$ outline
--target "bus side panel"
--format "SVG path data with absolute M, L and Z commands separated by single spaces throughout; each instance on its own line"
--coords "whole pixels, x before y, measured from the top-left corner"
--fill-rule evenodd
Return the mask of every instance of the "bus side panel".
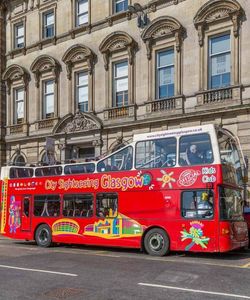
M 156 191 L 149 191 L 144 193 L 132 192 L 123 193 L 121 196 L 121 211 L 127 216 L 141 224 L 146 231 L 149 227 L 162 227 L 167 233 L 170 240 L 170 250 L 197 251 L 211 252 L 218 251 L 217 231 L 214 219 L 208 220 L 204 219 L 200 220 L 190 219 L 186 219 L 181 216 L 181 203 L 180 199 L 181 195 L 181 190 L 170 190 Z

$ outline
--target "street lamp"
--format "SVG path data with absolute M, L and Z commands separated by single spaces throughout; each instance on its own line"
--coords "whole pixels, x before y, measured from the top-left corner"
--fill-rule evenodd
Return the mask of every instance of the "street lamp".
M 147 15 L 146 11 L 145 13 L 142 7 L 139 3 L 134 3 L 134 5 L 130 5 L 129 4 L 128 9 L 132 14 L 136 14 L 137 16 L 137 26 L 140 28 L 142 28 L 147 25 L 148 21 Z

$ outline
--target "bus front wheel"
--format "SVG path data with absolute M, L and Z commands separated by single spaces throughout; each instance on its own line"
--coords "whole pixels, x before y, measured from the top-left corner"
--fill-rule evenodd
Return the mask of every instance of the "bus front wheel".
M 37 245 L 41 247 L 49 247 L 51 245 L 52 239 L 52 234 L 51 230 L 49 226 L 45 224 L 43 224 L 39 226 L 36 231 L 35 238 Z
M 168 236 L 164 230 L 159 228 L 153 228 L 146 233 L 144 240 L 144 246 L 147 253 L 153 256 L 162 256 L 166 255 L 169 251 L 169 248 L 170 244 Z

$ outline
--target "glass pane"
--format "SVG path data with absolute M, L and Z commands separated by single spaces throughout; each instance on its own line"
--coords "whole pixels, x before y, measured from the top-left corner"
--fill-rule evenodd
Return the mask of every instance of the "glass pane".
M 169 84 L 168 87 L 168 95 L 166 96 L 170 97 L 173 97 L 174 95 L 174 84 Z
M 148 141 L 138 142 L 136 145 L 136 168 L 144 169 L 147 168 L 151 168 L 170 167 L 176 164 L 176 138 L 168 138 L 166 139 L 159 139 Z
M 211 81 L 211 88 L 213 89 L 222 87 L 221 86 L 221 76 L 219 75 L 215 76 L 212 76 Z
M 88 12 L 88 0 L 81 0 L 80 2 L 79 0 L 78 7 L 78 14 L 82 14 Z
M 243 220 L 243 200 L 240 191 L 233 190 L 229 188 L 220 187 L 220 219 L 223 220 Z
M 175 64 L 174 63 L 174 50 L 172 49 L 168 50 L 167 50 L 163 52 L 158 52 L 158 67 L 166 66 L 171 65 Z
M 18 89 L 20 90 L 16 90 L 16 100 L 19 100 L 17 101 L 22 100 L 24 99 L 24 90 L 22 89 Z
M 88 15 L 86 12 L 86 14 L 78 16 L 78 25 L 84 24 L 88 23 Z
M 231 78 L 230 73 L 225 73 L 227 74 L 223 74 L 222 77 L 222 86 L 229 86 L 231 82 Z
M 182 165 L 194 165 L 212 163 L 213 161 L 213 154 L 212 147 L 209 134 L 203 134 L 189 135 L 181 137 L 180 140 L 180 149 L 179 164 Z
M 17 26 L 17 36 L 24 36 L 24 29 L 23 25 L 19 25 L 21 26 Z
M 49 13 L 51 14 L 46 14 L 45 17 L 45 25 L 53 25 L 54 23 L 54 13 Z
M 46 114 L 53 113 L 54 111 L 54 95 L 50 95 L 46 96 Z
M 118 211 L 117 212 L 118 201 L 117 196 L 116 194 L 112 194 L 105 193 L 101 194 L 97 194 L 96 199 L 96 214 L 98 217 L 105 218 L 113 218 L 117 217 Z
M 132 147 L 129 146 L 113 154 L 109 157 L 99 162 L 98 163 L 97 168 L 98 172 L 112 171 L 125 170 L 129 170 L 132 168 L 133 158 L 133 151 Z
M 54 35 L 54 26 L 52 25 L 49 26 L 51 27 L 47 27 L 45 31 L 45 37 L 53 37 Z
M 17 40 L 17 45 L 21 46 L 22 45 L 24 44 L 24 37 L 19 37 Z
M 48 81 L 50 82 L 46 82 L 45 85 L 45 92 L 46 94 L 50 93 L 54 93 L 54 82 L 52 81 Z
M 211 54 L 215 54 L 219 53 L 226 52 L 230 51 L 230 34 L 222 36 L 211 38 Z
M 194 218 L 198 219 L 205 218 L 212 218 L 213 216 L 213 211 L 214 203 L 213 195 L 211 192 L 203 190 L 204 191 L 200 190 L 201 191 L 187 191 L 182 193 L 182 216 L 186 218 Z
M 121 77 L 128 76 L 128 65 L 127 60 L 126 62 L 118 63 L 115 65 L 115 77 Z
M 24 117 L 24 103 L 25 102 L 21 101 L 17 103 L 17 119 L 20 119 Z
M 160 86 L 163 85 L 170 84 L 174 82 L 174 68 L 173 66 L 171 67 L 164 68 L 159 70 L 159 82 Z
M 88 85 L 88 74 L 86 73 L 79 73 L 78 76 L 78 85 Z
M 122 79 L 116 80 L 116 92 L 125 91 L 129 90 L 128 89 L 128 78 L 126 78 Z
M 230 61 L 230 53 L 226 53 L 228 54 L 217 55 L 219 56 L 212 57 L 212 71 L 211 69 L 212 76 L 215 75 L 226 73 L 229 73 L 230 71 L 231 62 Z
M 79 104 L 81 102 L 88 101 L 88 87 L 81 87 L 79 88 L 78 89 L 78 100 Z
M 167 97 L 167 85 L 162 85 L 164 86 L 160 86 L 159 89 L 159 98 L 163 98 Z
M 78 104 L 78 108 L 80 112 L 87 112 L 88 110 L 88 102 L 81 102 Z

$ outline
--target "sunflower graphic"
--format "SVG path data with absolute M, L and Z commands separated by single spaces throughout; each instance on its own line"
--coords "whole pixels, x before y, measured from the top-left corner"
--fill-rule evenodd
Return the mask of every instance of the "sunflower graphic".
M 172 183 L 172 182 L 176 182 L 176 180 L 171 176 L 175 173 L 173 172 L 167 173 L 163 170 L 159 171 L 161 172 L 163 176 L 160 178 L 155 179 L 160 182 L 162 182 L 162 188 L 164 188 L 168 183 L 168 187 L 171 189 L 173 188 Z

